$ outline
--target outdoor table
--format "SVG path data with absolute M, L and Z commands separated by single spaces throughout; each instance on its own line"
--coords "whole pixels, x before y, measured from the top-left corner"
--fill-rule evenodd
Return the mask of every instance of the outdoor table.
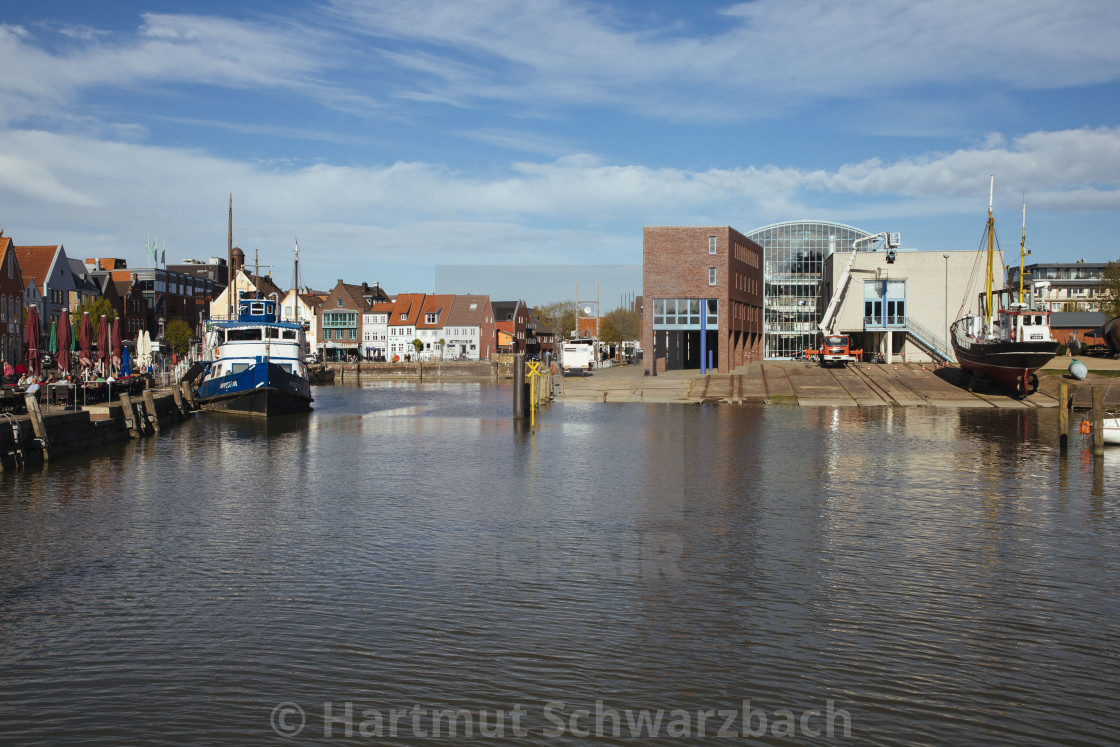
M 60 403 L 69 405 L 72 385 L 67 382 L 57 382 L 46 385 L 47 393 L 47 400 L 48 404 L 56 405 Z
M 22 409 L 23 403 L 23 393 L 15 387 L 4 387 L 0 389 L 0 411 L 5 412 L 14 412 Z

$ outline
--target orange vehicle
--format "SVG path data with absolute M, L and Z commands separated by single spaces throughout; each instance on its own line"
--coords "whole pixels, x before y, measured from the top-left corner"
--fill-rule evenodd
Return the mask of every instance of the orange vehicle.
M 857 362 L 862 360 L 862 350 L 851 350 L 850 345 L 850 338 L 846 335 L 824 335 L 821 350 L 806 350 L 805 355 L 809 358 L 817 358 L 823 368 L 833 365 L 844 367 L 850 362 Z

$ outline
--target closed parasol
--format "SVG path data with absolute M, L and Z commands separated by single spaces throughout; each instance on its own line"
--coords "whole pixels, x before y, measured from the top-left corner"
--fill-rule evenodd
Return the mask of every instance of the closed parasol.
M 67 309 L 62 309 L 58 327 L 58 337 L 57 341 L 58 347 L 58 368 L 60 372 L 68 373 L 70 369 L 71 363 L 70 346 L 71 348 L 71 328 L 69 312 Z
M 121 323 L 119 317 L 114 317 L 112 324 L 111 340 L 113 367 L 119 372 L 122 367 L 122 352 Z
M 109 324 L 106 315 L 101 315 L 97 335 L 97 359 L 101 366 L 103 375 L 107 377 L 110 372 L 111 355 L 109 331 Z
M 88 312 L 83 312 L 79 334 L 79 360 L 80 366 L 83 372 L 93 368 L 93 358 L 91 350 L 92 346 L 92 324 L 90 316 Z
M 132 372 L 130 360 L 129 349 L 124 346 L 122 353 L 121 375 L 126 376 L 131 376 Z
M 25 336 L 27 341 L 27 366 L 28 370 L 38 376 L 40 371 L 39 348 L 39 317 L 37 305 L 32 304 L 28 309 L 27 324 L 25 332 Z

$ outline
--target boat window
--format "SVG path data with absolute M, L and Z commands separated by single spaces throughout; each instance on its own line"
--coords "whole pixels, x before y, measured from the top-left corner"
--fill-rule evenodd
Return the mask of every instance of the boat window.
M 279 339 L 280 335 L 280 329 L 273 327 L 265 328 L 266 335 L 268 339 Z
M 283 339 L 288 339 L 292 340 L 296 339 L 296 330 L 292 329 L 283 329 Z
M 242 373 L 250 368 L 248 363 L 234 363 L 231 367 L 231 374 L 237 374 Z
M 229 341 L 262 340 L 261 328 L 237 328 L 228 330 L 227 337 Z

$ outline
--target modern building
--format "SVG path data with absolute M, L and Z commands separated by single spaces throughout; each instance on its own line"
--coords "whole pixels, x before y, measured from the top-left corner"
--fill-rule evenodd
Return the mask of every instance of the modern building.
M 1074 263 L 1038 263 L 1025 266 L 1023 270 L 1024 301 L 1030 303 L 1033 308 L 1041 308 L 1056 312 L 1099 311 L 1104 298 L 1105 286 L 1104 271 L 1108 263 L 1090 263 L 1080 260 Z M 1008 287 L 1017 291 L 1019 283 L 1019 267 L 1008 267 Z
M 713 227 L 644 227 L 643 232 L 643 289 L 642 346 L 650 373 L 681 368 L 710 368 L 723 372 L 761 356 L 763 343 L 763 247 L 729 226 Z

